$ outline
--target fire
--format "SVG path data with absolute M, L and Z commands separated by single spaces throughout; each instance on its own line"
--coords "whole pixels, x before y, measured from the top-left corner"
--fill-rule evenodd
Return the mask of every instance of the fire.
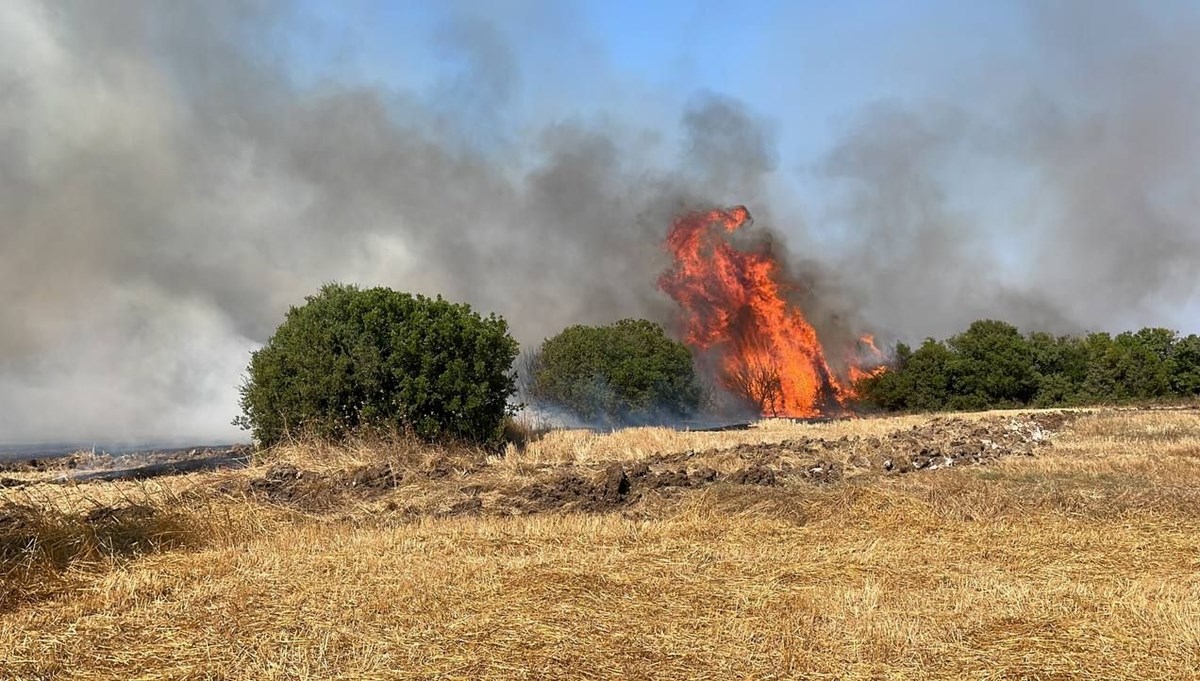
M 885 357 L 875 344 L 873 335 L 866 334 L 859 338 L 860 350 L 859 357 L 853 358 L 848 364 L 848 376 L 852 384 L 862 379 L 879 375 L 886 371 Z M 874 368 L 864 369 L 863 365 L 871 366 Z
M 752 221 L 749 212 L 744 206 L 686 213 L 675 220 L 664 244 L 674 258 L 674 266 L 661 276 L 658 286 L 681 306 L 685 344 L 716 357 L 718 378 L 729 391 L 754 403 L 764 416 L 810 417 L 830 412 L 843 412 L 846 401 L 853 397 L 852 381 L 866 374 L 851 357 L 847 376 L 841 379 L 831 370 L 816 332 L 799 308 L 787 300 L 790 289 L 769 247 L 740 248 L 731 241 L 732 234 Z M 871 336 L 861 339 L 868 351 L 880 355 Z

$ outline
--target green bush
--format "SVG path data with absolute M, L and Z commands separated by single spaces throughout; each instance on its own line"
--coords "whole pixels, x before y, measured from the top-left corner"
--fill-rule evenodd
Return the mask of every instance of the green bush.
M 293 307 L 266 346 L 253 354 L 240 395 L 243 414 L 235 422 L 252 431 L 257 441 L 269 446 L 292 432 L 337 439 L 362 428 L 401 429 L 427 439 L 446 438 L 485 442 L 498 437 L 515 387 L 510 368 L 518 350 L 504 320 L 495 316 L 482 317 L 467 306 L 381 288 L 361 290 L 354 286 L 328 284 L 302 306 Z
M 665 416 L 685 416 L 695 411 L 701 400 L 702 391 L 696 377 L 690 352 L 682 343 L 670 339 L 659 325 L 646 320 L 626 319 L 607 326 L 572 326 L 543 342 L 534 368 L 530 394 L 537 401 L 563 408 L 585 419 L 602 419 L 611 423 L 651 423 Z
M 855 386 L 861 405 L 888 410 L 911 410 L 918 411 L 1004 408 L 1018 406 L 1047 407 L 1200 398 L 1200 336 L 1180 337 L 1171 329 L 1151 328 L 1118 334 L 1094 333 L 1076 337 L 1034 333 L 1024 336 L 1011 324 L 983 319 L 943 343 L 929 338 L 916 352 L 898 343 L 889 371 L 859 381 Z
M 946 344 L 950 351 L 946 368 L 950 381 L 950 393 L 949 406 L 954 409 L 967 410 L 1019 406 L 1028 403 L 1038 391 L 1038 384 L 1032 344 L 1013 325 L 994 320 L 980 320 L 971 324 L 967 330 L 949 339 Z

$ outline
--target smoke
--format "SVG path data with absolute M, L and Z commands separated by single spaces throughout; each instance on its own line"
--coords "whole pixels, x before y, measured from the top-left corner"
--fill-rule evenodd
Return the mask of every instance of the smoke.
M 50 3 L 16 0 L 0 4 L 0 288 L 0 441 L 231 437 L 239 372 L 290 306 L 331 279 L 446 296 L 507 317 L 519 339 L 529 345 L 571 323 L 602 323 L 636 315 L 669 322 L 674 307 L 653 285 L 667 263 L 659 244 L 674 215 L 702 205 L 746 203 L 757 221 L 790 237 L 794 273 L 806 284 L 805 305 L 817 328 L 872 330 L 907 338 L 948 333 L 983 315 L 1059 330 L 1152 323 L 1194 296 L 1200 258 L 1193 218 L 1200 199 L 1195 167 L 1197 75 L 1196 17 L 1189 14 L 1168 30 L 1111 11 L 1063 5 L 1033 9 L 1031 22 L 1062 69 L 1016 95 L 1009 110 L 984 114 L 956 104 L 884 102 L 859 113 L 821 163 L 803 216 L 780 188 L 787 173 L 776 127 L 743 102 L 716 94 L 655 94 L 598 66 L 586 84 L 613 105 L 585 111 L 562 104 L 579 69 L 547 60 L 530 70 L 498 11 L 463 9 L 428 38 L 438 68 L 433 83 L 403 88 L 287 67 L 322 27 L 288 3 Z M 515 11 L 539 37 L 582 44 L 571 13 L 554 4 Z M 972 213 L 969 199 L 990 194 L 963 179 L 987 177 L 998 168 L 1019 179 L 996 190 L 1015 207 L 999 221 Z
M 827 281 L 819 287 L 850 290 L 843 305 L 860 329 L 864 324 L 888 334 L 914 340 L 928 336 L 941 337 L 961 330 L 972 321 L 985 317 L 1000 318 L 1028 328 L 1065 332 L 1079 329 L 1061 305 L 1065 298 L 1028 277 L 1041 275 L 1034 271 L 1016 285 L 1005 280 L 1020 263 L 1004 264 L 1004 249 L 1015 251 L 1019 261 L 1047 246 L 1031 235 L 1002 225 L 1004 239 L 988 232 L 987 227 L 950 204 L 947 175 L 956 172 L 964 155 L 977 157 L 988 152 L 980 140 L 990 132 L 976 129 L 961 109 L 933 105 L 920 110 L 882 102 L 861 113 L 847 135 L 830 152 L 820 168 L 825 176 L 851 185 L 849 193 L 837 208 L 851 225 L 856 237 L 833 271 L 844 273 L 833 287 Z M 830 297 L 818 294 L 813 305 Z
M 492 26 L 470 16 L 447 23 L 433 39 L 452 72 L 429 92 L 414 93 L 329 83 L 299 87 L 274 57 L 248 49 L 289 17 L 287 5 L 225 3 L 81 3 L 63 6 L 17 1 L 0 9 L 3 97 L 0 101 L 0 283 L 9 296 L 0 313 L 0 440 L 99 438 L 132 439 L 230 435 L 236 383 L 250 351 L 267 338 L 286 310 L 328 280 L 381 284 L 465 301 L 508 317 L 521 341 L 535 342 L 571 323 L 607 322 L 623 316 L 669 317 L 667 303 L 654 295 L 653 282 L 666 261 L 657 247 L 662 228 L 690 193 L 657 163 L 654 136 L 604 121 L 555 123 L 518 141 L 529 149 L 513 158 L 501 119 L 519 79 L 515 58 Z M 711 106 L 699 102 L 691 128 L 703 136 Z
M 1200 288 L 1200 166 L 1195 161 L 1200 143 L 1200 73 L 1199 14 L 1189 7 L 1170 19 L 1148 17 L 1131 4 L 1098 6 L 1087 2 L 1029 3 L 1029 26 L 1035 47 L 1019 86 L 1004 92 L 1005 72 L 985 73 L 967 94 L 954 102 L 879 102 L 862 112 L 817 168 L 820 175 L 843 189 L 834 214 L 855 236 L 833 269 L 854 274 L 838 283 L 856 295 L 849 307 L 880 330 L 911 339 L 950 334 L 980 317 L 1002 318 L 1029 329 L 1071 332 L 1179 324 L 1198 330 L 1191 318 Z M 989 110 L 973 106 L 972 98 L 995 104 Z

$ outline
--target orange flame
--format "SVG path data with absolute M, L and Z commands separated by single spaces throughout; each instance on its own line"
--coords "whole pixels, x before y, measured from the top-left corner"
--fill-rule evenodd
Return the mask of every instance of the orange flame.
M 716 353 L 718 378 L 732 392 L 754 403 L 764 416 L 811 417 L 830 411 L 843 412 L 846 401 L 854 396 L 850 381 L 865 373 L 851 360 L 848 381 L 842 382 L 829 367 L 816 332 L 799 308 L 787 301 L 788 288 L 778 264 L 767 247 L 743 251 L 730 242 L 730 236 L 752 220 L 745 206 L 686 213 L 675 220 L 664 244 L 674 257 L 674 266 L 660 277 L 659 286 L 681 306 L 685 343 L 699 351 Z M 870 335 L 862 341 L 875 355 L 879 354 Z
M 849 363 L 847 370 L 851 385 L 862 379 L 880 375 L 886 371 L 885 357 L 875 344 L 873 335 L 867 333 L 858 339 L 862 351 L 859 356 L 869 361 L 864 362 L 874 368 L 864 369 L 860 363 L 860 359 L 856 358 Z

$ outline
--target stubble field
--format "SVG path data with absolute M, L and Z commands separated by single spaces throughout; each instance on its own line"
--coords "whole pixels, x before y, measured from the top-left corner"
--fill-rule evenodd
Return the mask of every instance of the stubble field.
M 766 422 L 743 432 L 696 433 L 641 428 L 607 435 L 557 431 L 503 457 L 396 442 L 359 443 L 341 448 L 300 442 L 261 455 L 249 468 L 118 483 L 48 484 L 35 474 L 12 473 L 0 495 L 0 554 L 7 572 L 0 600 L 0 679 L 510 679 L 531 678 L 677 679 L 780 678 L 877 679 L 1182 679 L 1200 676 L 1200 411 L 1180 409 L 983 414 L 860 419 L 821 424 Z

